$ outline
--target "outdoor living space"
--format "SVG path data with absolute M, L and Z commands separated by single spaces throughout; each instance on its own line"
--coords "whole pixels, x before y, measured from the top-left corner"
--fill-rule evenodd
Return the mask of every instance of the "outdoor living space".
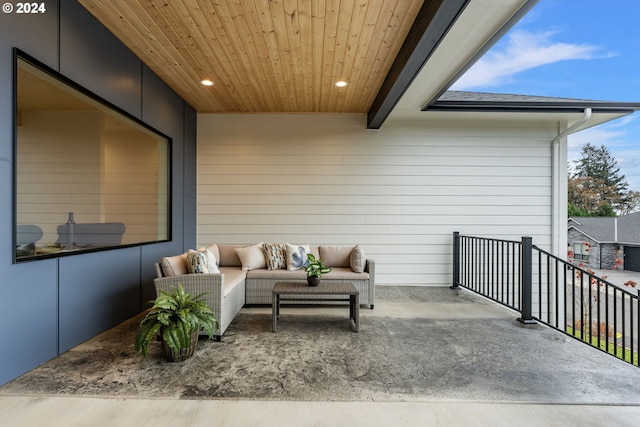
M 0 86 L 7 95 L 0 102 L 0 236 L 0 296 L 0 426 L 189 425 L 554 425 L 633 425 L 640 414 L 640 370 L 541 323 L 512 310 L 469 291 L 465 281 L 494 271 L 451 236 L 511 241 L 564 261 L 567 247 L 567 156 L 569 135 L 636 113 L 640 103 L 450 90 L 454 83 L 533 8 L 537 0 L 242 1 L 52 0 L 41 13 L 0 15 Z M 179 363 L 166 362 L 152 332 L 148 358 L 135 351 L 134 336 L 151 300 L 157 299 L 158 262 L 205 247 L 262 243 L 360 248 L 371 269 L 357 271 L 351 263 L 333 267 L 359 291 L 344 288 L 352 306 L 282 307 L 275 334 L 271 299 L 277 277 L 264 277 L 240 264 L 226 265 L 259 284 L 266 300 L 251 306 L 251 284 L 238 279 L 230 315 L 214 341 L 200 338 L 194 357 Z M 573 266 L 569 275 L 529 268 L 527 293 L 522 280 L 509 282 L 511 302 L 544 293 L 558 308 L 568 294 L 542 286 L 540 279 L 575 277 Z M 108 242 L 74 237 L 89 224 L 102 230 L 121 224 Z M 581 312 L 569 325 L 584 335 L 593 318 Z M 639 328 L 621 330 L 622 339 L 638 345 Z M 535 265 L 513 255 L 511 273 Z M 43 96 L 43 86 L 64 94 L 60 99 Z M 482 265 L 482 270 L 469 269 L 469 258 Z M 562 310 L 552 310 L 554 320 L 565 319 Z M 618 324 L 637 325 L 638 316 Z
M 5 425 L 19 426 L 118 425 L 122 423 L 141 425 L 318 425 L 554 425 L 573 426 L 596 425 L 633 426 L 640 414 L 640 370 L 543 325 L 524 325 L 516 320 L 518 314 L 464 289 L 453 290 L 447 287 L 401 287 L 377 286 L 376 310 L 362 310 L 360 334 L 351 333 L 343 307 L 284 308 L 278 333 L 271 332 L 271 307 L 244 308 L 232 323 L 222 342 L 200 341 L 194 358 L 181 363 L 164 362 L 158 342 L 146 359 L 134 351 L 133 338 L 140 317 L 133 318 L 62 355 L 0 388 L 0 407 Z

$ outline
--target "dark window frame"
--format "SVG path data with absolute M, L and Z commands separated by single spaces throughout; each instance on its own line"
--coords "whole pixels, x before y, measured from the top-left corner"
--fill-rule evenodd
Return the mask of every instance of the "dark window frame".
M 13 47 L 13 70 L 12 93 L 13 110 L 12 137 L 13 144 L 12 161 L 13 168 L 12 175 L 13 182 L 12 189 L 12 241 L 14 250 L 12 250 L 12 260 L 14 264 L 30 261 L 41 260 L 98 252 L 148 245 L 172 241 L 173 237 L 172 217 L 173 213 L 173 139 L 119 107 L 96 94 L 48 66 L 20 49 Z M 166 239 L 160 239 L 108 246 L 75 249 L 70 251 L 65 251 L 47 254 L 37 254 L 18 257 L 15 248 L 17 248 L 18 210 L 18 115 L 18 63 L 19 59 L 36 68 L 62 84 L 100 104 L 104 108 L 113 112 L 154 134 L 159 138 L 166 140 L 167 145 L 166 150 L 166 174 L 167 178 L 166 189 L 166 234 Z

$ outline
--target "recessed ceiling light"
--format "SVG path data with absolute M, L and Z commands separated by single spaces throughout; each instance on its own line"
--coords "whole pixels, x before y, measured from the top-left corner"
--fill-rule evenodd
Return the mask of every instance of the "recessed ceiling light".
M 347 86 L 348 83 L 345 81 L 337 81 L 335 84 L 336 87 L 343 87 Z
M 206 86 L 213 86 L 214 84 L 214 82 L 208 79 L 205 79 L 201 81 L 201 85 L 202 84 Z

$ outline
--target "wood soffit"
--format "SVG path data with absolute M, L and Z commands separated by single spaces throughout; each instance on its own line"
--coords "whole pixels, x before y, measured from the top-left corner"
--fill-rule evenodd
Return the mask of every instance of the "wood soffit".
M 78 1 L 173 89 L 200 113 L 368 113 L 423 5 L 423 0 L 182 0 L 161 1 L 140 0 L 80 0 Z M 210 87 L 201 85 L 202 79 L 211 79 L 215 84 Z M 339 88 L 333 84 L 340 80 L 348 81 L 347 87 Z

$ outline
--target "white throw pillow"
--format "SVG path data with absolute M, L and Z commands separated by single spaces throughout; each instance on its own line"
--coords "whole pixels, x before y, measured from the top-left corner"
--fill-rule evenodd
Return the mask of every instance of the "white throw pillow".
M 307 254 L 310 253 L 310 245 L 293 245 L 286 242 L 286 248 L 287 270 L 292 271 L 300 269 L 305 267 L 308 265 L 308 261 Z
M 198 247 L 198 252 L 201 252 L 205 254 L 207 258 L 209 273 L 220 273 L 220 271 L 218 267 L 218 261 L 215 255 L 211 249 L 203 247 L 199 248 Z
M 263 250 L 263 242 L 255 245 L 244 247 L 236 248 L 236 251 L 240 260 L 242 264 L 242 269 L 245 271 L 257 269 L 262 269 L 267 267 L 265 256 Z

